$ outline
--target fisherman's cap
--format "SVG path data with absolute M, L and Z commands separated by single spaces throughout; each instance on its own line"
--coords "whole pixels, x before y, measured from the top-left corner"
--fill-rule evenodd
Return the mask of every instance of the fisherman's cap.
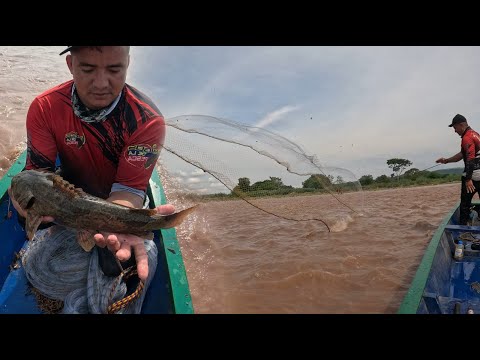
M 77 46 L 69 46 L 58 55 L 61 55 L 65 54 L 65 53 L 70 51 Z
M 447 126 L 452 127 L 454 125 L 459 124 L 465 122 L 467 122 L 467 119 L 463 116 L 459 114 L 458 114 L 452 119 L 452 123 L 449 125 Z

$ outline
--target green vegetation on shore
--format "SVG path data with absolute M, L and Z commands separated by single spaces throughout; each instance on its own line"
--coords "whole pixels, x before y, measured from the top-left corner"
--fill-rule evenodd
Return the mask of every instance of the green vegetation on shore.
M 257 182 L 251 185 L 249 177 L 238 178 L 238 185 L 228 194 L 222 193 L 202 195 L 201 199 L 231 199 L 241 197 L 255 197 L 288 196 L 329 193 L 333 192 L 339 194 L 352 191 L 365 190 L 375 190 L 389 188 L 435 185 L 447 183 L 452 183 L 461 181 L 461 173 L 463 169 L 446 169 L 434 171 L 419 170 L 414 168 L 404 171 L 413 164 L 409 160 L 394 158 L 387 161 L 388 167 L 392 168 L 393 172 L 390 176 L 382 175 L 375 178 L 371 175 L 364 175 L 359 178 L 358 182 L 345 182 L 339 175 L 336 180 L 331 176 L 320 174 L 311 175 L 308 179 L 303 182 L 301 188 L 297 188 L 283 184 L 281 178 L 275 177 L 270 177 L 269 179 Z

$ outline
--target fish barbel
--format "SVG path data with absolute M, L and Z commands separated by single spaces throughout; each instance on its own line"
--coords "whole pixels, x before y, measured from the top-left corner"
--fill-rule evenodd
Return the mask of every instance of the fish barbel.
M 52 216 L 60 224 L 77 230 L 77 240 L 85 251 L 90 251 L 94 245 L 93 234 L 101 232 L 132 234 L 147 239 L 153 239 L 153 230 L 176 227 L 193 211 L 196 206 L 168 215 L 159 215 L 155 209 L 137 209 L 113 203 L 84 192 L 81 188 L 77 188 L 57 174 L 40 170 L 24 170 L 12 178 L 11 187 L 12 194 L 22 209 L 27 210 L 26 229 L 28 240 L 32 239 L 40 224 L 43 216 Z

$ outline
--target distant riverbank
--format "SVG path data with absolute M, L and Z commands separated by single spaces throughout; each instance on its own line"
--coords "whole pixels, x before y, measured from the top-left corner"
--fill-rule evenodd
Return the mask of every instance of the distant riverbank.
M 231 201 L 245 199 L 277 198 L 286 197 L 310 196 L 323 195 L 329 195 L 340 196 L 347 193 L 364 191 L 373 192 L 381 192 L 398 189 L 419 188 L 425 188 L 445 186 L 460 186 L 462 181 L 450 181 L 448 182 L 417 184 L 402 184 L 394 186 L 373 187 L 369 186 L 360 187 L 357 191 L 343 191 L 339 192 L 333 191 L 329 192 L 325 190 L 319 190 L 307 192 L 292 192 L 285 194 L 277 194 L 265 192 L 265 194 L 253 196 L 247 192 L 242 196 L 231 194 L 217 194 L 201 195 L 186 193 L 182 196 L 189 200 L 202 202 L 209 201 Z

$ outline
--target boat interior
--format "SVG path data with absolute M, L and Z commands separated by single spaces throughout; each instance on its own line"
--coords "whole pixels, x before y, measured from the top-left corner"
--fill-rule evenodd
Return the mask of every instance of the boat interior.
M 441 236 L 423 294 L 417 313 L 422 314 L 455 314 L 480 313 L 480 227 L 480 223 L 475 223 L 470 226 L 458 225 L 459 209 L 457 209 L 446 226 Z M 464 245 L 464 257 L 460 260 L 454 259 L 455 245 L 460 239 Z

